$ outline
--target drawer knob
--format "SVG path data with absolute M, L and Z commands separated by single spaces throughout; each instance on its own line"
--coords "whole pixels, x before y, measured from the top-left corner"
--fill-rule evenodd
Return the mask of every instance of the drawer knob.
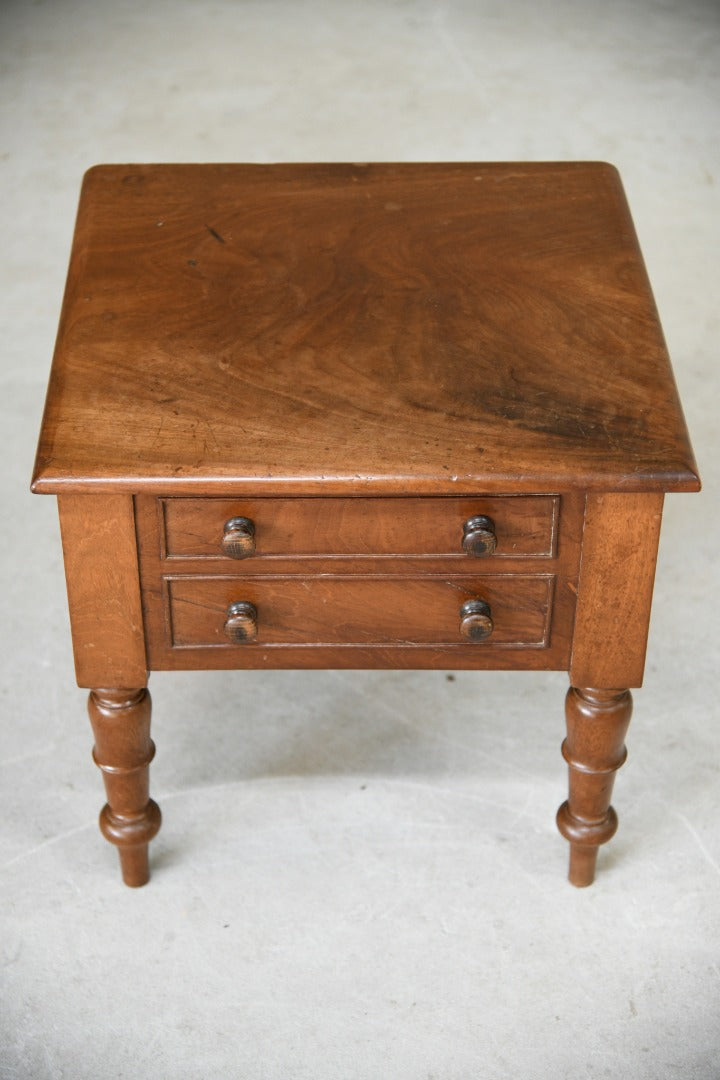
M 222 541 L 223 554 L 234 559 L 243 559 L 253 555 L 255 551 L 255 525 L 251 519 L 244 517 L 233 517 L 226 522 L 224 526 Z
M 472 517 L 465 522 L 463 528 L 462 548 L 467 554 L 477 557 L 485 557 L 493 554 L 497 545 L 497 540 L 494 522 L 490 517 L 483 515 L 478 515 Z
M 224 628 L 226 636 L 233 644 L 244 644 L 256 641 L 258 632 L 257 619 L 257 610 L 251 602 L 242 601 L 232 603 L 228 606 Z
M 494 627 L 490 606 L 484 601 L 475 599 L 465 602 L 460 609 L 460 630 L 463 637 L 472 642 L 479 642 L 485 640 L 492 634 Z

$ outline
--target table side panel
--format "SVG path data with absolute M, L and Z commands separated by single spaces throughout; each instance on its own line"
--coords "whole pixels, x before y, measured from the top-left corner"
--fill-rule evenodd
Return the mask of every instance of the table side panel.
M 91 495 L 58 495 L 58 502 L 77 681 L 79 686 L 90 688 L 109 687 L 136 688 L 146 686 L 147 667 L 139 577 L 133 501 L 129 495 Z
M 576 620 L 570 675 L 573 686 L 625 689 L 642 685 L 663 503 L 663 494 L 607 493 L 587 496 Z

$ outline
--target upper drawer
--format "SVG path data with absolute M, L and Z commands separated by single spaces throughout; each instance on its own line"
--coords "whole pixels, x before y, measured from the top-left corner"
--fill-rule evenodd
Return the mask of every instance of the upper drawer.
M 223 559 L 233 562 L 223 541 L 231 519 L 243 518 L 252 524 L 251 559 L 279 557 L 356 556 L 454 556 L 471 559 L 473 544 L 466 540 L 470 555 L 462 543 L 472 531 L 467 525 L 473 518 L 486 517 L 496 538 L 494 557 L 550 557 L 554 556 L 558 496 L 526 496 L 403 498 L 192 499 L 176 498 L 162 500 L 165 557 Z

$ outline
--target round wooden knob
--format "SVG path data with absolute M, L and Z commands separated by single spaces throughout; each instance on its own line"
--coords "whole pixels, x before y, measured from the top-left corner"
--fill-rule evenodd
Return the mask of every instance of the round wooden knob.
M 251 519 L 244 517 L 234 517 L 225 522 L 222 540 L 222 546 L 223 554 L 234 559 L 243 559 L 253 555 L 255 551 L 255 525 Z
M 227 609 L 226 620 L 224 626 L 225 634 L 233 644 L 244 644 L 256 641 L 258 632 L 257 619 L 257 610 L 251 602 L 242 601 L 230 604 Z
M 477 557 L 485 557 L 493 554 L 496 549 L 497 541 L 494 522 L 490 517 L 483 515 L 478 515 L 472 517 L 465 522 L 463 528 L 462 548 L 467 554 Z
M 472 642 L 479 642 L 485 640 L 492 634 L 494 627 L 490 606 L 484 601 L 475 599 L 465 602 L 460 609 L 460 631 L 463 637 Z

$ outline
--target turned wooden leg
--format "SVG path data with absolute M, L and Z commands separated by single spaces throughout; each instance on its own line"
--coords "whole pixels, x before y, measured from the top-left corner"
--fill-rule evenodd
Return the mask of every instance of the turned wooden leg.
M 161 818 L 159 807 L 149 797 L 149 765 L 156 750 L 150 736 L 151 697 L 147 689 L 137 689 L 98 689 L 90 691 L 88 709 L 95 738 L 93 757 L 102 772 L 108 801 L 100 813 L 100 829 L 107 840 L 118 846 L 123 880 L 128 886 L 142 886 L 149 880 L 148 845 L 160 828 Z
M 566 700 L 567 737 L 561 748 L 569 767 L 569 799 L 561 805 L 557 815 L 557 824 L 561 833 L 570 843 L 569 881 L 576 886 L 587 886 L 593 882 L 599 845 L 611 839 L 617 828 L 617 817 L 610 803 L 615 773 L 626 759 L 625 738 L 632 712 L 632 698 L 629 690 L 578 688 L 570 687 Z

